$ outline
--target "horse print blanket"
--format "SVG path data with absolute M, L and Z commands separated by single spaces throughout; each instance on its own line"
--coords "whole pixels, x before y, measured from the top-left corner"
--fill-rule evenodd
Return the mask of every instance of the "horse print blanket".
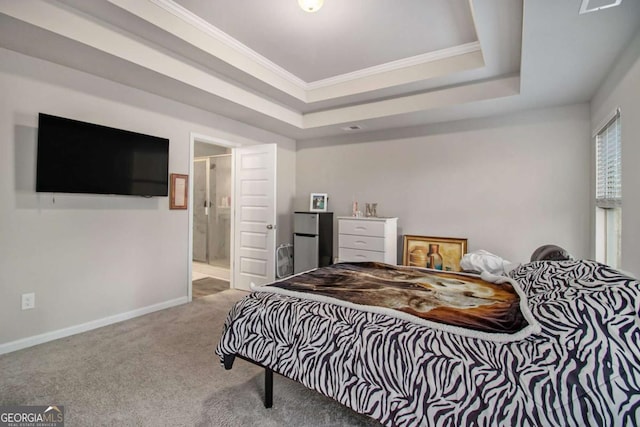
M 396 266 L 375 262 L 336 264 L 304 273 L 261 287 L 255 287 L 254 291 L 271 292 L 337 304 L 388 315 L 457 334 L 497 341 L 508 341 L 520 339 L 538 330 L 538 326 L 531 316 L 526 301 L 526 296 L 520 291 L 517 283 L 505 277 L 489 276 L 480 277 L 472 275 Z

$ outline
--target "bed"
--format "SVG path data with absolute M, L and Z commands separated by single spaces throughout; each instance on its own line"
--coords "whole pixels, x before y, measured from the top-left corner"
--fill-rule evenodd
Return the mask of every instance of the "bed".
M 388 426 L 492 425 L 501 426 L 619 426 L 640 424 L 640 286 L 637 281 L 601 264 L 590 261 L 539 261 L 522 265 L 510 272 L 510 283 L 514 285 L 525 322 L 520 321 L 520 329 L 506 333 L 500 331 L 478 332 L 473 325 L 438 326 L 433 320 L 412 320 L 403 313 L 392 315 L 374 305 L 363 306 L 292 292 L 258 290 L 236 303 L 228 315 L 216 352 L 228 370 L 237 356 L 266 367 L 268 382 L 273 372 L 286 376 Z M 270 405 L 272 397 L 268 386 L 265 404 Z

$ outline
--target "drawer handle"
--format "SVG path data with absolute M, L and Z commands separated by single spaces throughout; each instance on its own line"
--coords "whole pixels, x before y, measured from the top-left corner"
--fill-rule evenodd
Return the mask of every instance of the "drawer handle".
M 366 256 L 358 254 L 354 256 L 357 258 L 366 258 Z
M 355 228 L 355 230 L 367 230 L 367 227 L 361 226 L 357 226 L 353 228 Z
M 354 242 L 356 244 L 366 245 L 366 242 L 364 241 L 359 240 Z

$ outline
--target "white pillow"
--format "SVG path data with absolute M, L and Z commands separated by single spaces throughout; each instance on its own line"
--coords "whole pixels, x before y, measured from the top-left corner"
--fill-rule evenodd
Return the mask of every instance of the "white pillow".
M 460 264 L 462 270 L 469 271 L 486 272 L 495 275 L 501 275 L 505 274 L 505 271 L 509 269 L 510 262 L 496 255 L 484 250 L 477 250 L 463 255 Z

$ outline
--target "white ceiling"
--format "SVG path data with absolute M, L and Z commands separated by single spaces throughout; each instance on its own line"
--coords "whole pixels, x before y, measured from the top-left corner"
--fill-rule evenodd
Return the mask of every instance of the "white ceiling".
M 357 125 L 365 132 L 490 115 L 525 109 L 589 101 L 624 46 L 640 27 L 640 0 L 624 0 L 620 6 L 579 16 L 582 0 L 471 0 L 325 0 L 322 10 L 311 14 L 302 11 L 295 0 L 62 0 L 58 1 L 0 0 L 0 46 L 117 81 L 300 140 L 344 135 L 346 127 Z
M 284 69 L 306 82 L 312 82 L 410 57 L 478 41 L 468 0 L 403 0 L 400 8 L 397 0 L 377 0 L 373 8 L 371 0 L 327 1 L 319 13 L 307 13 L 301 10 L 296 1 L 286 0 L 244 0 L 226 1 L 178 0 L 177 3 Z

